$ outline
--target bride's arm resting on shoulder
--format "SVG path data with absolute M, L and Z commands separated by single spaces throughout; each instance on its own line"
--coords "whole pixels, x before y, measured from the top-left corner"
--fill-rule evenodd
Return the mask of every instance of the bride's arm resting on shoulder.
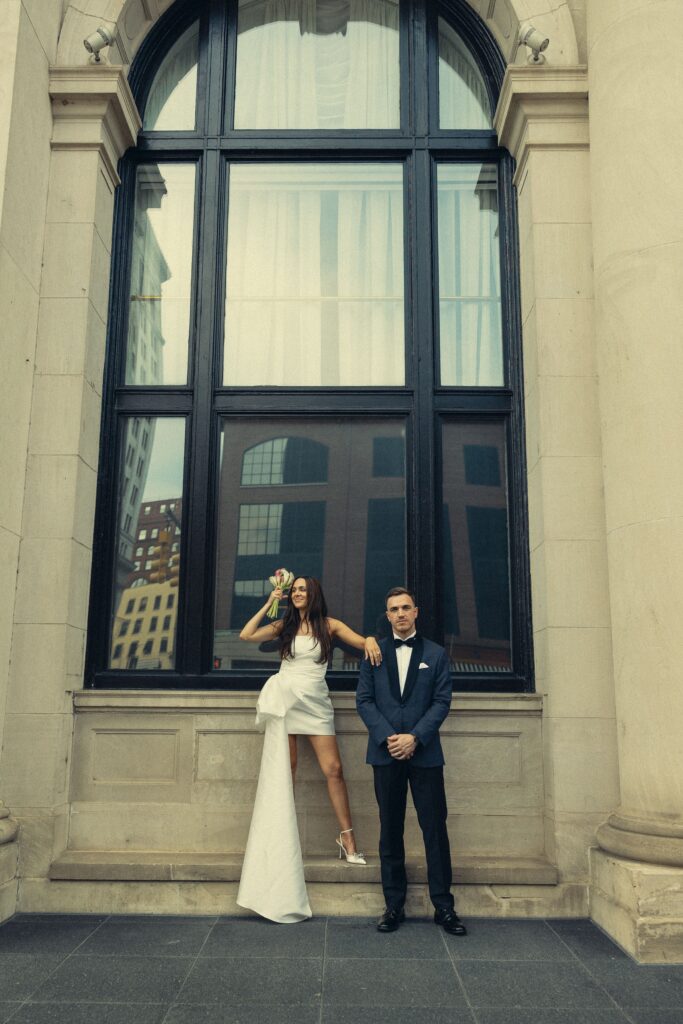
M 328 618 L 328 623 L 331 635 L 339 640 L 340 642 L 364 651 L 365 658 L 369 660 L 373 666 L 377 666 L 381 664 L 382 658 L 381 651 L 375 638 L 371 636 L 364 637 L 356 633 L 345 624 L 339 620 Z
M 280 600 L 283 596 L 282 588 L 276 588 L 270 595 L 266 602 L 244 626 L 239 635 L 241 640 L 252 642 L 261 642 L 274 639 L 282 632 L 283 620 L 279 619 L 262 627 L 258 626 L 274 600 Z

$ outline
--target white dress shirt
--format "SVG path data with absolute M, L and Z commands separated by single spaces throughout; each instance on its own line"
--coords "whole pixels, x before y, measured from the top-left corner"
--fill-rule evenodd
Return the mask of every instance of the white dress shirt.
M 407 677 L 408 670 L 413 648 L 404 645 L 396 648 L 396 656 L 398 669 L 399 681 L 401 696 L 403 694 Z M 392 637 L 396 640 L 406 640 L 416 636 L 416 629 L 407 637 L 399 637 L 395 632 Z

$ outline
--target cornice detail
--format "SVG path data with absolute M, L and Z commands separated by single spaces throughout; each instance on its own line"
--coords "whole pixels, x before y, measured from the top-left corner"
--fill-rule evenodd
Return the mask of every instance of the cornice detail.
M 494 120 L 500 142 L 517 160 L 516 183 L 522 175 L 531 149 L 589 148 L 588 107 L 588 79 L 586 66 L 566 67 L 543 66 L 539 68 L 512 65 L 507 68 Z
M 115 187 L 119 182 L 117 170 L 118 160 L 128 148 L 136 143 L 141 121 L 136 105 L 122 67 L 92 64 L 83 66 L 52 67 L 50 71 L 49 89 L 52 102 L 53 123 L 52 148 L 56 150 L 97 150 Z

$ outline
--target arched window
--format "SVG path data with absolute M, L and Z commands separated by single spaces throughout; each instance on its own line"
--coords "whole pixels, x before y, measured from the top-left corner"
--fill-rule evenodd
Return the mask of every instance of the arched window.
M 131 68 L 130 81 L 144 120 L 138 146 L 123 158 L 116 213 L 112 300 L 88 656 L 89 685 L 216 688 L 257 686 L 277 657 L 272 650 L 238 642 L 239 627 L 265 601 L 269 577 L 279 566 L 321 578 L 332 613 L 363 633 L 385 630 L 383 594 L 402 581 L 418 592 L 421 630 L 447 647 L 456 688 L 514 691 L 532 686 L 515 227 L 510 156 L 499 147 L 491 121 L 504 66 L 484 23 L 460 0 L 209 0 L 175 3 L 148 37 Z M 329 678 L 332 686 L 352 687 L 353 653 L 336 651 Z M 145 588 L 156 615 L 130 611 Z

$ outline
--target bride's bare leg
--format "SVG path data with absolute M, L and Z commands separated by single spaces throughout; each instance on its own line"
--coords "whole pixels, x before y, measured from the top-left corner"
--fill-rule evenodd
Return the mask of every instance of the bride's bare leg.
M 341 831 L 353 828 L 347 789 L 343 775 L 343 771 L 336 736 L 317 736 L 309 735 L 309 739 L 327 782 L 329 797 Z M 348 853 L 356 852 L 354 832 L 346 832 L 341 838 Z
M 297 758 L 298 754 L 297 749 L 297 735 L 288 735 L 289 744 L 290 762 L 293 786 L 295 784 L 296 778 Z

